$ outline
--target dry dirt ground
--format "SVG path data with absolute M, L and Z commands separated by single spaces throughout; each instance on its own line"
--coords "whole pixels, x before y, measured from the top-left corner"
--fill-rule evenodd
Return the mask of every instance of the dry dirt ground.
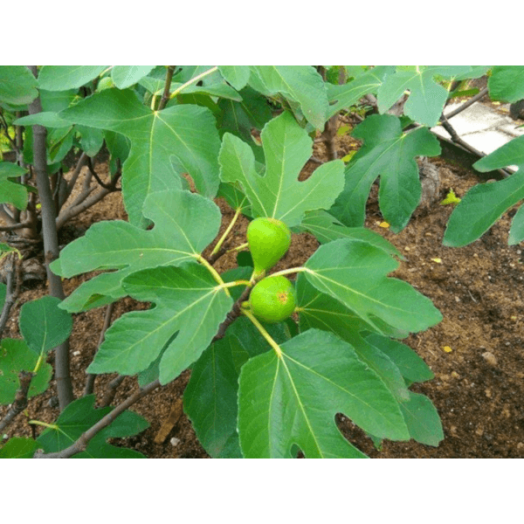
M 524 304 L 521 296 L 524 285 L 524 256 L 521 246 L 507 246 L 510 218 L 516 211 L 512 209 L 481 239 L 464 248 L 442 247 L 442 239 L 452 207 L 439 204 L 451 187 L 460 198 L 477 180 L 473 171 L 454 166 L 438 159 L 430 161 L 442 168 L 439 198 L 430 205 L 427 212 L 415 217 L 401 233 L 396 235 L 380 225 L 382 221 L 374 190 L 369 198 L 366 226 L 387 238 L 406 257 L 394 275 L 408 282 L 433 301 L 443 316 L 443 322 L 428 331 L 410 336 L 406 341 L 430 366 L 436 377 L 431 381 L 415 388 L 434 402 L 442 419 L 445 438 L 438 448 L 412 442 L 385 442 L 381 450 L 376 450 L 370 440 L 345 417 L 338 417 L 341 430 L 355 444 L 372 457 L 400 458 L 445 457 L 524 457 Z M 132 408 L 150 422 L 151 427 L 138 436 L 116 441 L 121 445 L 134 448 L 149 457 L 164 458 L 207 458 L 186 416 L 180 413 L 180 400 L 190 374 L 186 372 L 171 384 L 143 399 Z M 105 315 L 105 307 L 76 315 L 71 341 L 72 371 L 76 395 L 81 395 L 85 382 L 85 371 L 96 350 Z M 93 223 L 101 220 L 126 219 L 120 193 L 113 193 L 62 230 L 60 242 L 64 244 L 79 236 Z M 41 429 L 28 426 L 30 418 L 53 423 L 59 413 L 52 400 L 56 391 L 54 382 L 46 393 L 30 401 L 26 414 L 21 414 L 8 431 L 9 435 L 29 435 Z M 295 235 L 289 252 L 276 269 L 295 266 L 304 262 L 319 246 L 310 234 Z M 44 285 L 38 285 L 21 293 L 4 336 L 19 337 L 17 319 L 21 304 L 45 294 Z M 146 307 L 126 297 L 114 306 L 113 320 L 128 311 Z M 336 138 L 340 157 L 357 148 L 359 144 L 346 135 Z M 121 401 L 137 388 L 135 378 L 127 377 L 118 390 L 115 402 Z M 244 243 L 247 220 L 241 219 L 233 229 L 231 247 Z M 219 272 L 233 267 L 236 261 L 231 253 L 215 264 Z M 97 378 L 96 391 L 100 400 L 109 382 L 115 375 Z M 68 294 L 88 277 L 84 275 L 64 281 L 65 289 Z M 233 216 L 232 210 L 219 200 L 223 215 L 222 232 Z M 324 145 L 317 141 L 314 155 L 323 160 L 326 156 Z M 317 166 L 311 162 L 305 169 L 305 176 Z M 1 417 L 7 408 L 0 408 Z

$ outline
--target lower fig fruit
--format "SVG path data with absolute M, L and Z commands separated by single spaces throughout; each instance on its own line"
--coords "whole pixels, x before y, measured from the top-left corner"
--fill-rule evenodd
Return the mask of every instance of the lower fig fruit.
M 282 276 L 266 277 L 256 284 L 251 292 L 249 300 L 251 311 L 259 320 L 268 323 L 275 323 L 283 321 L 287 318 L 294 312 L 296 304 L 295 291 L 293 284 L 286 278 Z

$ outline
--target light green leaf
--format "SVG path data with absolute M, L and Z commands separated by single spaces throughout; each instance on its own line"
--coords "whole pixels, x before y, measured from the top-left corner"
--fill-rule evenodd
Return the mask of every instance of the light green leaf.
M 373 231 L 363 227 L 346 227 L 338 220 L 327 212 L 321 210 L 308 213 L 301 224 L 301 228 L 313 234 L 321 244 L 344 238 L 348 238 L 362 240 L 382 249 L 388 254 L 397 256 L 402 259 L 403 257 L 397 249 L 381 235 Z
M 28 171 L 13 163 L 7 162 L 0 162 L 0 204 L 5 203 L 13 204 L 17 208 L 21 210 L 25 210 L 27 206 L 27 189 L 21 184 L 12 181 L 10 180 L 21 176 Z
M 418 354 L 412 349 L 404 344 L 375 333 L 367 336 L 366 340 L 376 348 L 389 357 L 393 361 L 400 371 L 403 377 L 413 383 L 425 382 L 434 378 L 434 374 L 428 366 Z
M 88 370 L 91 373 L 102 373 L 117 372 L 124 375 L 131 375 L 144 370 L 155 360 L 162 350 L 166 347 L 159 366 L 161 384 L 166 384 L 175 378 L 195 361 L 208 346 L 232 305 L 233 301 L 217 284 L 207 269 L 194 263 L 181 268 L 163 267 L 141 271 L 128 276 L 124 281 L 124 290 L 135 299 L 155 303 L 156 307 L 147 311 L 135 311 L 127 314 L 116 321 L 106 333 L 105 339 Z
M 38 359 L 38 355 L 30 349 L 23 340 L 3 339 L 0 343 L 0 404 L 9 404 L 13 402 L 20 384 L 18 376 L 21 371 L 32 372 L 35 368 Z M 43 392 L 47 389 L 52 373 L 52 367 L 45 363 L 40 365 L 38 372 L 32 379 L 28 394 L 29 399 Z
M 332 296 L 374 327 L 379 332 L 383 332 L 379 324 L 373 320 L 375 316 L 397 329 L 413 332 L 421 331 L 441 321 L 442 317 L 431 301 L 419 293 L 406 282 L 387 277 L 388 273 L 397 269 L 399 263 L 380 249 L 360 240 L 342 239 L 321 246 L 306 263 L 306 278 L 320 291 Z
M 312 66 L 252 66 L 249 83 L 253 88 L 265 95 L 272 96 L 282 94 L 294 105 L 298 104 L 306 120 L 317 129 L 323 129 L 329 109 L 328 104 L 327 89 L 319 73 Z
M 70 446 L 86 431 L 112 411 L 111 407 L 95 409 L 95 395 L 90 395 L 78 399 L 67 406 L 51 428 L 46 429 L 37 439 L 39 446 L 47 453 L 52 453 L 60 451 Z M 125 411 L 108 426 L 99 432 L 89 443 L 85 451 L 73 456 L 73 458 L 145 458 L 142 454 L 133 450 L 114 446 L 107 443 L 108 438 L 132 436 L 145 430 L 149 425 L 147 421 L 136 413 L 129 411 Z
M 489 94 L 492 100 L 500 100 L 512 103 L 516 102 L 524 98 L 524 66 L 495 66 L 488 81 Z
M 468 191 L 454 210 L 449 220 L 443 242 L 445 246 L 459 247 L 464 246 L 478 239 L 501 217 L 504 212 L 524 198 L 524 135 L 514 139 L 480 160 L 473 165 L 479 172 L 485 172 L 513 165 L 519 166 L 518 171 L 507 178 L 498 182 L 479 184 Z M 518 243 L 519 236 L 518 232 L 520 216 L 516 216 L 516 229 L 513 230 L 514 234 L 510 238 L 510 243 Z
M 441 153 L 438 140 L 424 127 L 406 133 L 402 132 L 400 119 L 391 115 L 372 115 L 356 128 L 352 136 L 365 142 L 346 169 L 346 181 L 344 189 L 329 212 L 347 226 L 362 227 L 365 219 L 365 208 L 372 184 L 380 175 L 379 205 L 385 220 L 391 224 L 391 228 L 395 233 L 404 228 L 420 201 L 421 189 L 418 167 L 415 160 L 415 156 L 435 156 Z
M 120 221 L 99 222 L 93 225 L 84 236 L 67 245 L 62 251 L 59 259 L 51 264 L 51 268 L 56 274 L 68 278 L 83 273 L 95 270 L 118 270 L 113 273 L 108 273 L 98 276 L 82 285 L 60 305 L 69 312 L 78 311 L 89 304 L 92 299 L 108 296 L 116 299 L 126 295 L 120 284 L 125 276 L 142 269 L 166 265 L 177 266 L 185 262 L 195 261 L 208 244 L 217 236 L 220 226 L 221 216 L 219 208 L 210 200 L 187 191 L 167 191 L 160 193 L 152 193 L 146 198 L 144 206 L 144 215 L 156 224 L 152 230 L 145 231 L 126 222 Z
M 378 106 L 380 113 L 385 113 L 400 99 L 406 90 L 410 91 L 409 97 L 404 107 L 404 114 L 419 123 L 431 127 L 436 125 L 441 115 L 449 92 L 435 80 L 436 76 L 448 78 L 453 78 L 470 72 L 472 68 L 468 66 L 414 66 L 412 67 L 399 67 L 395 74 L 388 74 L 378 90 Z
M 0 66 L 0 102 L 2 102 L 16 106 L 29 104 L 38 96 L 37 85 L 37 81 L 29 69 L 25 66 Z
M 64 91 L 50 91 L 39 89 L 43 112 L 53 112 L 57 113 L 67 108 L 74 101 L 77 96 L 77 90 L 75 89 Z
M 38 125 L 43 126 L 49 128 L 71 128 L 71 123 L 63 119 L 59 116 L 57 112 L 52 111 L 48 111 L 22 117 L 14 121 L 14 125 L 27 126 Z
M 240 377 L 239 418 L 239 433 L 243 455 L 248 458 L 278 458 L 291 457 L 292 446 L 296 444 L 308 458 L 339 458 L 362 457 L 362 453 L 345 440 L 336 426 L 335 417 L 336 413 L 343 413 L 364 430 L 380 437 L 407 441 L 409 435 L 397 402 L 376 374 L 359 361 L 351 346 L 331 333 L 312 329 L 279 346 L 282 353 L 279 357 L 274 351 L 253 358 L 243 366 Z
M 441 421 L 437 411 L 430 399 L 423 395 L 412 392 L 410 392 L 410 400 L 399 404 L 411 437 L 416 441 L 426 445 L 437 446 L 444 439 L 444 435 Z
M 214 118 L 208 109 L 191 105 L 179 105 L 170 107 L 160 111 L 152 111 L 141 103 L 134 92 L 129 90 L 108 89 L 83 100 L 75 106 L 62 112 L 61 116 L 73 123 L 118 132 L 129 138 L 131 142 L 130 154 L 123 166 L 123 195 L 130 222 L 142 226 L 148 225 L 142 214 L 142 209 L 145 199 L 149 193 L 184 188 L 182 174 L 187 173 L 192 177 L 199 192 L 207 197 L 215 197 L 219 183 L 217 158 L 220 144 Z
M 221 74 L 229 84 L 231 84 L 236 90 L 240 90 L 244 88 L 249 80 L 250 74 L 250 70 L 249 66 L 219 66 L 219 70 Z
M 73 324 L 72 316 L 58 307 L 61 302 L 58 298 L 47 296 L 24 304 L 21 309 L 19 322 L 21 333 L 30 348 L 39 355 L 46 353 L 63 342 L 70 336 Z
M 306 211 L 331 206 L 343 185 L 343 161 L 337 160 L 323 164 L 306 181 L 298 182 L 298 175 L 311 155 L 312 141 L 305 131 L 300 127 L 289 113 L 284 113 L 266 125 L 262 133 L 262 140 L 266 162 L 266 173 L 262 177 L 256 172 L 254 155 L 250 147 L 239 139 L 228 133 L 224 135 L 219 161 L 221 168 L 221 178 L 223 182 L 241 185 L 251 204 L 254 217 L 271 217 L 283 221 L 290 227 L 299 225 Z
M 387 74 L 392 74 L 395 70 L 395 66 L 378 66 L 360 75 L 350 82 L 342 85 L 329 85 L 327 86 L 330 105 L 328 114 L 328 118 L 336 114 L 343 109 L 347 109 L 358 102 L 364 95 L 371 93 L 376 93 L 378 89 L 382 84 Z
M 80 135 L 80 144 L 81 148 L 88 156 L 93 157 L 99 152 L 103 145 L 104 137 L 103 131 L 85 126 L 77 125 L 76 130 Z
M 120 89 L 128 88 L 150 73 L 154 66 L 114 66 L 111 72 L 111 77 L 115 85 Z
M 108 66 L 44 66 L 39 70 L 38 80 L 38 84 L 41 89 L 52 91 L 64 91 L 81 87 L 101 74 Z

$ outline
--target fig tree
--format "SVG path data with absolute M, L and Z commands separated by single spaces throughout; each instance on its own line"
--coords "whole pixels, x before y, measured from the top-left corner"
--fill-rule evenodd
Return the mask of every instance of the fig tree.
M 249 303 L 253 314 L 260 320 L 267 323 L 275 323 L 283 321 L 291 315 L 295 309 L 295 290 L 293 284 L 286 278 L 282 276 L 265 278 L 256 284 L 250 294 Z
M 272 218 L 257 218 L 250 223 L 247 230 L 247 238 L 249 247 L 254 263 L 255 274 L 260 274 L 274 266 L 288 250 L 291 240 L 291 233 L 288 227 L 282 221 Z

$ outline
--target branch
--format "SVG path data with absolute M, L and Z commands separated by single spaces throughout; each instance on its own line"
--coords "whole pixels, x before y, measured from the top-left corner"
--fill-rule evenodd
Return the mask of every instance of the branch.
M 6 429 L 10 425 L 17 415 L 23 411 L 28 406 L 28 391 L 34 374 L 30 372 L 22 371 L 18 375 L 20 383 L 20 386 L 16 393 L 15 399 L 6 416 L 0 422 L 0 433 Z
M 480 100 L 488 93 L 489 89 L 485 88 L 476 95 L 467 101 L 456 109 L 451 112 L 444 117 L 448 120 L 453 117 L 460 113 L 472 105 L 476 102 Z
M 116 188 L 116 184 L 114 184 L 112 180 L 110 184 L 108 184 L 104 183 L 96 172 L 92 164 L 91 158 L 88 157 L 87 164 L 90 172 L 95 178 L 99 185 L 105 189 L 112 191 L 122 190 L 120 188 Z
M 41 204 L 42 232 L 44 243 L 45 263 L 51 296 L 56 297 L 61 300 L 65 299 L 61 278 L 53 273 L 48 265 L 57 258 L 59 254 L 56 220 L 56 211 L 50 186 L 47 171 L 46 128 L 36 124 L 33 128 L 33 162 L 36 174 L 37 189 Z M 69 359 L 69 339 L 56 347 L 55 356 L 55 374 L 61 411 L 75 399 L 71 381 Z M 39 95 L 29 106 L 29 114 L 37 114 L 43 111 Z M 34 76 L 37 77 L 37 66 L 29 66 Z
M 0 231 L 11 231 L 21 229 L 28 228 L 32 225 L 30 221 L 25 222 L 13 224 L 14 225 L 4 226 L 0 226 Z
M 77 163 L 74 171 L 68 184 L 67 183 L 67 188 L 59 204 L 61 208 L 65 203 L 71 194 L 75 186 L 81 172 L 82 168 L 85 164 L 87 159 L 87 155 L 84 151 L 79 159 Z
M 485 157 L 486 155 L 469 144 L 460 138 L 457 133 L 453 127 L 448 121 L 446 116 L 442 115 L 440 120 L 443 127 L 450 135 L 453 142 L 461 146 L 465 149 L 473 153 L 481 158 Z M 507 171 L 500 169 L 496 171 L 501 174 L 505 179 L 511 175 Z
M 10 311 L 16 299 L 16 288 L 17 290 L 16 281 L 16 261 L 14 253 L 11 258 L 11 267 L 7 270 L 6 287 L 6 296 L 3 308 L 0 317 L 0 339 L 2 335 L 9 317 Z
M 113 401 L 117 390 L 120 385 L 126 377 L 125 375 L 119 375 L 109 383 L 108 387 L 104 395 L 100 404 L 100 408 L 109 406 Z
M 248 299 L 251 291 L 251 287 L 246 287 L 242 294 L 232 307 L 231 311 L 227 314 L 226 319 L 220 325 L 218 330 L 212 341 L 214 342 L 224 337 L 227 329 L 241 314 L 241 307 L 242 303 Z
M 164 109 L 166 105 L 169 100 L 169 93 L 173 75 L 174 74 L 175 66 L 168 66 L 166 78 L 163 95 L 161 99 L 158 108 L 158 112 Z
M 40 450 L 36 452 L 34 458 L 68 458 L 85 450 L 90 440 L 96 436 L 101 430 L 108 426 L 120 415 L 136 402 L 161 386 L 160 381 L 155 380 L 142 388 L 117 406 L 97 423 L 81 435 L 77 441 L 67 448 L 59 452 L 44 454 Z

